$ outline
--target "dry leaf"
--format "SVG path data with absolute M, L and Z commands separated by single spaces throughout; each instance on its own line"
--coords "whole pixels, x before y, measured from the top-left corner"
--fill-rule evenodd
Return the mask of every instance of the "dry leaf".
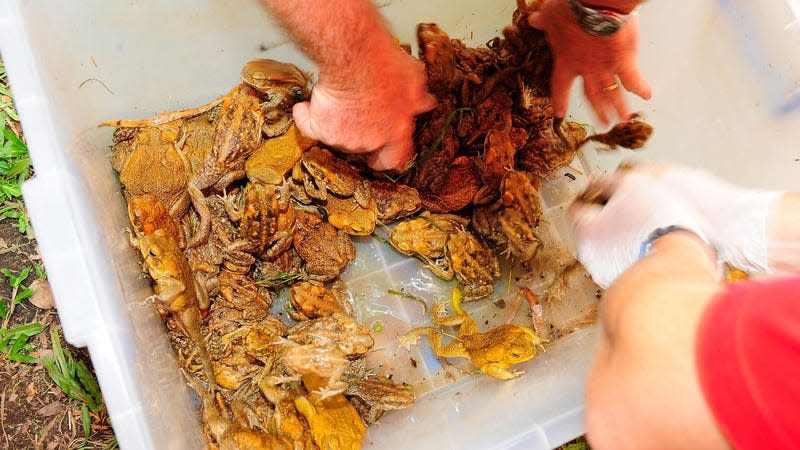
M 30 286 L 34 292 L 29 301 L 34 305 L 42 309 L 52 309 L 55 307 L 55 303 L 49 283 L 47 280 L 37 279 Z
M 0 238 L 0 249 L 3 249 L 8 248 L 8 245 L 4 238 Z
M 64 410 L 64 405 L 58 401 L 54 401 L 36 411 L 37 414 L 46 417 L 52 416 Z
M 61 443 L 57 441 L 53 441 L 48 444 L 46 448 L 48 450 L 53 450 L 57 448 L 60 444 Z
M 36 394 L 36 390 L 33 382 L 31 382 L 26 386 L 25 393 L 27 398 L 26 399 L 29 403 Z

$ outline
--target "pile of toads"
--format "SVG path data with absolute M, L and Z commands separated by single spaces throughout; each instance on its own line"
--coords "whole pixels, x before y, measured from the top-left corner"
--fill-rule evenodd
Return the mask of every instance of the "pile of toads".
M 356 255 L 350 236 L 372 235 L 377 227 L 396 222 L 387 240 L 398 252 L 420 259 L 438 278 L 459 280 L 453 303 L 456 315 L 445 319 L 444 304 L 437 305 L 433 323 L 439 327 L 461 326 L 456 342 L 442 346 L 440 333 L 433 326 L 414 330 L 403 339 L 405 346 L 427 334 L 439 355 L 468 357 L 487 374 L 503 379 L 519 375 L 504 369 L 534 356 L 539 338 L 524 326 L 483 333 L 461 309 L 460 302 L 489 297 L 500 274 L 500 253 L 522 263 L 536 259 L 540 241 L 536 234 L 542 212 L 537 188 L 554 170 L 570 162 L 587 135 L 578 125 L 553 121 L 547 84 L 552 58 L 541 33 L 527 25 L 528 7 L 520 0 L 511 25 L 484 48 L 468 48 L 430 23 L 418 26 L 420 57 L 426 66 L 429 89 L 439 99 L 436 108 L 418 118 L 415 138 L 417 157 L 409 171 L 391 176 L 370 172 L 360 160 L 347 160 L 299 133 L 291 121 L 291 105 L 309 98 L 309 75 L 292 65 L 266 59 L 251 61 L 242 68 L 242 83 L 222 97 L 202 107 L 161 114 L 150 119 L 109 121 L 103 125 L 116 127 L 112 162 L 121 179 L 132 228 L 131 239 L 154 283 L 154 297 L 188 381 L 202 398 L 202 416 L 209 445 L 219 448 L 359 448 L 367 428 L 386 411 L 410 407 L 415 400 L 411 386 L 396 383 L 367 366 L 365 356 L 374 343 L 368 329 L 357 322 L 339 277 Z M 608 134 L 591 137 L 611 145 L 642 146 L 650 127 L 634 118 Z M 290 326 L 268 310 L 280 289 L 290 289 Z

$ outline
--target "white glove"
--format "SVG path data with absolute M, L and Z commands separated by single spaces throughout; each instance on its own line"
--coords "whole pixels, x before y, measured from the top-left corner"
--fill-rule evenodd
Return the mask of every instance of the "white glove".
M 772 272 L 768 263 L 766 225 L 767 219 L 778 205 L 778 201 L 784 192 L 747 189 L 729 183 L 703 170 L 683 167 L 663 167 L 663 183 L 671 186 L 703 214 L 709 223 L 710 229 L 706 231 L 711 244 L 717 249 L 719 259 L 747 272 Z
M 692 230 L 716 249 L 719 259 L 747 272 L 769 272 L 767 249 L 766 222 L 784 192 L 751 190 L 732 185 L 703 170 L 677 166 L 657 165 L 645 165 L 626 171 L 619 171 L 609 176 L 593 179 L 587 189 L 599 192 L 609 200 L 605 207 L 577 200 L 571 209 L 578 256 L 598 283 L 605 287 L 638 259 L 641 243 L 657 228 L 676 225 Z
M 642 245 L 654 230 L 671 226 L 678 226 L 694 232 L 706 241 L 705 233 L 710 227 L 705 217 L 661 177 L 649 171 L 636 169 L 632 171 L 619 171 L 611 175 L 591 179 L 585 192 L 591 192 L 601 199 L 608 199 L 604 205 L 579 199 L 570 207 L 570 218 L 572 222 L 578 257 L 599 287 L 606 288 L 623 272 L 639 260 Z

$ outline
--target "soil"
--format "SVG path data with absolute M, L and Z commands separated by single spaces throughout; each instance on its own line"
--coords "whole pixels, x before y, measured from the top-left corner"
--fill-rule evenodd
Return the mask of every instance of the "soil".
M 15 449 L 50 449 L 105 448 L 114 447 L 116 441 L 112 430 L 104 413 L 91 416 L 91 433 L 88 440 L 84 438 L 80 403 L 70 399 L 54 383 L 41 364 L 32 365 L 10 361 L 4 355 L 0 356 L 0 447 Z M 41 263 L 36 243 L 19 232 L 15 222 L 7 220 L 0 223 L 0 268 L 7 268 L 16 273 L 32 263 Z M 36 322 L 45 324 L 45 330 L 30 340 L 36 350 L 31 354 L 35 357 L 52 355 L 50 336 L 51 327 L 61 328 L 55 309 L 43 311 L 26 300 L 15 306 L 7 327 Z M 62 339 L 62 344 L 77 359 L 83 360 L 87 365 L 91 364 L 86 351 L 66 344 Z M 9 285 L 3 278 L 0 282 L 0 298 L 7 302 L 13 293 Z M 32 272 L 24 284 L 28 286 L 36 277 Z

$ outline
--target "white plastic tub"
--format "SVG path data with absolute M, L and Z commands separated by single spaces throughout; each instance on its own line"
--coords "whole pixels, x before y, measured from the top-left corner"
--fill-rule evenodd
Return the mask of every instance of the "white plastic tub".
M 100 121 L 112 118 L 139 117 L 201 104 L 235 85 L 242 62 L 266 56 L 313 68 L 286 39 L 257 1 L 228 2 L 220 0 L 126 1 L 0 1 L 0 50 L 6 63 L 37 176 L 24 185 L 24 194 L 53 288 L 66 339 L 78 346 L 88 346 L 121 447 L 132 449 L 201 449 L 203 442 L 191 395 L 179 374 L 160 321 L 150 306 L 140 304 L 150 289 L 121 230 L 127 225 L 123 202 L 108 157 L 112 130 L 95 128 Z M 798 188 L 800 119 L 790 98 L 800 78 L 798 29 L 790 3 L 700 0 L 691 2 L 647 2 L 640 15 L 642 20 L 641 69 L 655 89 L 654 100 L 633 103 L 657 129 L 645 155 L 707 167 L 742 183 L 773 188 Z M 410 410 L 390 413 L 369 431 L 367 444 L 376 448 L 552 448 L 582 433 L 583 381 L 598 333 L 595 328 L 574 333 L 524 366 L 529 372 L 517 380 L 500 383 L 486 377 L 467 377 L 446 385 L 437 385 Z M 489 40 L 510 20 L 515 2 L 394 0 L 379 2 L 401 40 L 413 43 L 416 22 L 435 21 L 452 35 L 477 44 Z M 375 277 L 390 277 L 389 283 L 399 283 L 407 276 L 391 262 L 392 255 L 378 253 L 389 260 L 374 273 L 362 272 L 350 278 L 353 289 Z M 585 171 L 612 165 L 620 156 L 588 153 L 583 159 Z M 589 120 L 579 95 L 572 100 L 578 120 Z M 552 213 L 558 217 L 564 192 L 551 199 Z M 555 235 L 566 238 L 562 222 L 554 220 Z M 398 315 L 408 319 L 413 307 L 406 304 Z M 575 192 L 582 177 L 565 192 Z M 359 250 L 372 244 L 359 242 Z

